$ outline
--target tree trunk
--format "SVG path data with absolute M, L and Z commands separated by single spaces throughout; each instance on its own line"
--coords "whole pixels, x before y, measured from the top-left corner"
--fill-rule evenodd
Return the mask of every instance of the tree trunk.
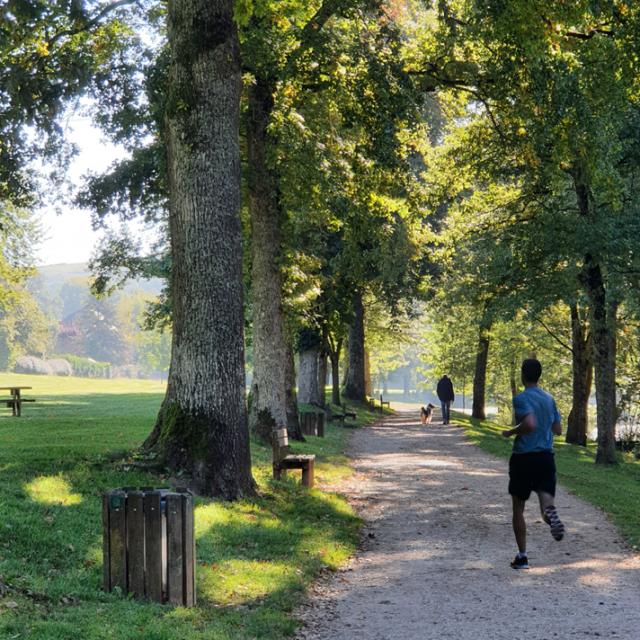
M 259 75 L 249 87 L 247 136 L 248 150 L 248 184 L 252 239 L 252 293 L 254 374 L 252 388 L 252 409 L 250 417 L 251 429 L 256 436 L 263 441 L 269 441 L 271 420 L 278 429 L 287 426 L 285 373 L 286 367 L 286 349 L 282 300 L 282 278 L 279 264 L 281 255 L 280 212 L 278 181 L 275 171 L 269 167 L 269 148 L 271 144 L 268 128 L 273 107 L 274 82 Z
M 517 425 L 516 420 L 515 411 L 513 405 L 513 399 L 518 393 L 518 389 L 516 377 L 517 361 L 512 357 L 510 364 L 510 386 L 512 403 L 511 404 L 511 425 Z
M 601 266 L 592 254 L 586 253 L 580 278 L 588 296 L 590 306 L 589 313 L 593 351 L 593 355 L 597 409 L 597 444 L 596 463 L 607 464 L 616 464 L 615 439 L 615 427 L 617 419 L 616 392 L 616 323 L 617 305 L 607 293 Z M 578 166 L 574 173 L 574 183 L 577 202 L 580 214 L 584 218 L 593 218 L 593 199 L 581 168 Z
M 364 319 L 364 307 L 361 292 L 358 291 L 353 294 L 353 310 L 354 316 L 349 329 L 349 334 L 348 349 L 349 361 L 347 377 L 345 384 L 345 396 L 352 401 L 364 403 L 366 399 L 365 396 L 365 342 Z
M 306 349 L 299 354 L 300 362 L 298 380 L 298 398 L 301 403 L 310 404 L 316 404 L 319 402 L 318 375 L 318 362 L 320 353 L 318 348 Z
M 326 403 L 326 389 L 328 365 L 327 358 L 327 354 L 325 350 L 320 351 L 318 366 L 318 379 L 319 401 L 320 407 L 325 407 Z
M 567 422 L 566 442 L 586 447 L 587 442 L 589 398 L 591 391 L 593 372 L 593 357 L 591 339 L 587 323 L 581 317 L 577 304 L 572 304 L 571 309 L 572 341 L 572 381 L 573 385 L 572 406 Z
M 330 348 L 329 353 L 329 357 L 331 365 L 332 389 L 332 403 L 336 405 L 341 405 L 340 386 L 340 377 L 339 364 L 342 347 L 342 340 L 336 342 L 335 348 Z
M 485 405 L 486 385 L 486 376 L 490 339 L 491 322 L 484 319 L 480 323 L 478 349 L 476 359 L 473 387 L 472 417 L 478 419 L 486 419 Z
M 600 266 L 588 255 L 585 262 L 583 279 L 590 303 L 590 321 L 592 337 L 597 409 L 597 444 L 596 463 L 611 464 L 616 463 L 615 441 L 615 427 L 617 419 L 616 394 L 616 323 L 617 305 L 608 299 Z
M 157 451 L 162 461 L 173 471 L 186 471 L 197 493 L 234 500 L 255 492 L 251 469 L 245 393 L 243 323 L 242 240 L 240 218 L 240 183 L 239 114 L 241 75 L 238 39 L 231 0 L 171 0 L 168 5 L 168 33 L 171 55 L 169 75 L 169 94 L 172 98 L 166 117 L 167 158 L 172 266 L 173 329 L 171 361 L 167 392 L 154 429 L 144 445 Z
M 301 428 L 299 416 L 297 395 L 296 390 L 296 375 L 293 348 L 289 339 L 286 342 L 286 361 L 285 382 L 287 429 L 289 438 L 298 441 L 305 441 Z

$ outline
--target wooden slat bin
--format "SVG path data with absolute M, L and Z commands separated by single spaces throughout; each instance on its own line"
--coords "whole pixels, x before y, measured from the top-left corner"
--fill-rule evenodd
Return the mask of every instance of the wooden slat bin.
M 309 435 L 321 437 L 324 437 L 325 414 L 317 412 L 302 412 L 300 415 L 300 421 L 302 433 L 305 435 Z
M 196 602 L 195 587 L 195 550 L 193 496 L 188 492 L 174 492 L 163 489 L 146 489 L 139 490 L 127 488 L 109 491 L 103 494 L 103 585 L 105 591 L 111 591 L 116 587 L 139 598 L 176 605 L 194 606 Z

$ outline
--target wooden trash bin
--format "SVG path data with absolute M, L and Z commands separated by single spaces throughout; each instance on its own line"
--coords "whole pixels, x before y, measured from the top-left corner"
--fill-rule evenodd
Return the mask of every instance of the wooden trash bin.
M 103 586 L 105 591 L 111 591 L 118 586 L 124 593 L 131 593 L 137 598 L 184 606 L 194 606 L 196 602 L 195 583 L 195 547 L 193 498 L 190 492 L 175 492 L 165 489 L 139 489 L 126 488 L 109 491 L 103 494 Z
M 325 414 L 323 413 L 311 411 L 312 412 L 304 412 L 300 413 L 300 422 L 303 435 L 309 435 L 313 436 L 324 437 L 325 421 Z

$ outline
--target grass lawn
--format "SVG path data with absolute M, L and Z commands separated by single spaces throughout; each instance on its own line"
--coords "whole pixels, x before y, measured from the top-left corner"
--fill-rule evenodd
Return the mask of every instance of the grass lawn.
M 595 465 L 596 446 L 591 442 L 587 448 L 566 444 L 563 436 L 555 439 L 556 462 L 559 480 L 563 486 L 576 495 L 598 507 L 607 513 L 629 543 L 636 549 L 640 546 L 640 462 L 634 460 L 629 456 L 621 459 L 620 464 L 613 466 Z M 503 429 L 508 428 L 489 421 L 478 421 L 456 412 L 455 421 L 463 425 L 471 441 L 490 453 L 506 458 L 511 454 L 512 439 L 507 440 L 500 434 Z
M 166 478 L 132 470 L 122 463 L 122 456 L 141 443 L 152 427 L 165 388 L 158 382 L 130 380 L 97 380 L 1 374 L 0 385 L 28 385 L 34 388 L 23 397 L 36 397 L 37 403 L 24 405 L 22 418 L 11 418 L 9 409 L 0 409 L 0 635 L 1 639 L 58 640 L 130 639 L 173 640 L 280 638 L 293 632 L 296 624 L 289 615 L 311 580 L 322 568 L 338 568 L 355 550 L 360 522 L 342 496 L 317 489 L 306 491 L 296 480 L 272 483 L 270 451 L 253 443 L 254 476 L 260 487 L 259 499 L 230 504 L 201 499 L 196 500 L 197 572 L 198 607 L 187 609 L 141 603 L 119 595 L 102 593 L 101 495 L 104 490 L 123 486 L 164 485 Z M 318 485 L 330 484 L 351 473 L 343 453 L 351 430 L 329 425 L 324 439 L 308 437 L 306 443 L 293 443 L 294 451 L 317 454 L 316 477 Z M 378 417 L 358 408 L 359 425 Z

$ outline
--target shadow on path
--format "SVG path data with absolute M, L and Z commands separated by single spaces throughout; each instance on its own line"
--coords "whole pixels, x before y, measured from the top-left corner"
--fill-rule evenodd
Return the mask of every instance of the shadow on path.
M 431 640 L 449 638 L 457 640 L 543 640 L 598 637 L 632 640 L 640 639 L 640 558 L 631 555 L 614 529 L 601 512 L 559 489 L 556 504 L 568 530 L 564 541 L 556 543 L 541 520 L 535 498 L 527 505 L 529 571 L 514 572 L 508 565 L 516 550 L 512 532 L 506 461 L 495 459 L 467 442 L 462 429 L 454 425 L 421 425 L 417 413 L 402 413 L 353 434 L 352 449 L 356 474 L 341 490 L 349 494 L 366 521 L 363 549 L 345 570 L 318 584 L 301 614 L 305 624 L 299 639 Z

